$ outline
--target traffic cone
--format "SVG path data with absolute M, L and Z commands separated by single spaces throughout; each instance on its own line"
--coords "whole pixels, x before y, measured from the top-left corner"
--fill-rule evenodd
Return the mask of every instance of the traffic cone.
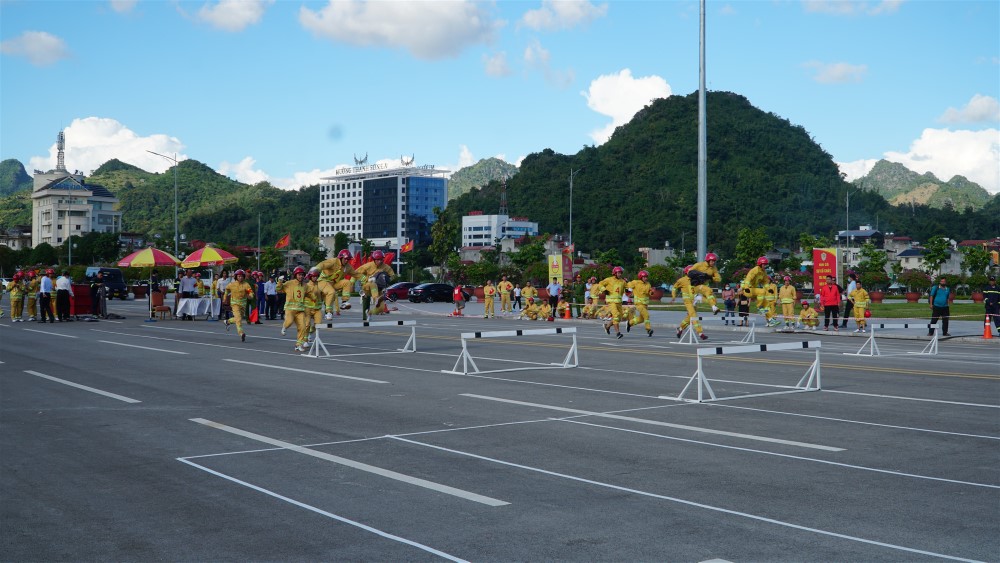
M 571 311 L 569 306 L 567 306 L 564 311 L 563 318 L 564 319 L 572 319 Z
M 992 339 L 993 337 L 991 328 L 990 315 L 987 314 L 985 318 L 984 330 L 983 339 Z

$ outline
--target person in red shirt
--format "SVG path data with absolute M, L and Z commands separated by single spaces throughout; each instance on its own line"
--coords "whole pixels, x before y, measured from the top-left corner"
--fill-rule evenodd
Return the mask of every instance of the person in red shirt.
M 455 310 L 450 314 L 453 316 L 464 316 L 462 312 L 465 306 L 465 296 L 462 289 L 461 285 L 456 285 L 453 291 L 453 301 L 455 305 Z
M 833 277 L 828 275 L 826 278 L 826 283 L 819 291 L 820 303 L 823 307 L 824 313 L 824 330 L 829 330 L 831 314 L 833 318 L 833 327 L 835 331 L 839 331 L 839 310 L 842 290 Z

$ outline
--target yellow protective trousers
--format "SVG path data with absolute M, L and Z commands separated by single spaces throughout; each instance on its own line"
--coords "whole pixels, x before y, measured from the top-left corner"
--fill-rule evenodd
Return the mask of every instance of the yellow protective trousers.
M 501 312 L 512 312 L 511 305 L 510 292 L 500 292 L 501 300 Z
M 306 343 L 307 337 L 307 324 L 305 315 L 305 311 L 297 310 L 285 309 L 285 319 L 283 325 L 283 329 L 286 329 L 290 327 L 294 324 L 296 327 L 296 346 L 300 346 Z
M 784 302 L 786 300 L 782 300 L 781 307 L 782 305 L 782 310 L 783 318 L 786 323 L 791 323 L 795 321 L 794 301 Z
M 494 316 L 495 312 L 495 300 L 492 296 L 490 297 L 484 297 L 484 318 Z
M 237 329 L 237 333 L 240 335 L 244 334 L 243 326 L 242 323 L 247 309 L 246 304 L 242 304 L 231 302 L 230 306 L 233 313 L 233 317 L 230 322 L 234 323 Z
M 694 292 L 703 296 L 703 300 L 710 306 L 716 306 L 716 299 L 713 290 L 709 287 L 703 284 L 692 287 Z
M 684 304 L 687 311 L 688 315 L 681 323 L 680 328 L 682 331 L 687 328 L 689 324 L 693 325 L 696 332 L 699 334 L 703 334 L 701 323 L 698 319 L 698 315 L 693 302 L 693 298 L 688 295 L 684 295 Z
M 28 317 L 32 318 L 36 317 L 36 310 L 37 312 L 36 303 L 36 293 L 29 293 L 27 301 L 27 307 Z
M 307 335 L 311 335 L 315 333 L 316 329 L 315 327 L 323 322 L 323 309 L 320 307 L 307 307 L 306 311 L 304 311 L 304 315 L 307 322 Z
M 651 330 L 651 323 L 647 304 L 638 302 L 635 303 L 635 313 L 629 321 L 629 326 L 634 326 L 642 323 L 647 330 Z
M 23 314 L 24 299 L 20 293 L 16 294 L 10 293 L 10 310 L 12 319 L 21 319 Z
M 859 329 L 860 328 L 866 328 L 867 324 L 867 320 L 864 314 L 868 307 L 868 303 L 856 301 L 853 308 L 854 318 Z

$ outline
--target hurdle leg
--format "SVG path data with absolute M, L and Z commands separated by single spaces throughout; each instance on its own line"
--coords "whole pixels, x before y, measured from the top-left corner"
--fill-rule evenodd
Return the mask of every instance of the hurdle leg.
M 821 390 L 820 352 L 817 348 L 815 360 L 810 367 L 799 381 L 796 387 L 808 391 L 817 390 Z
M 702 359 L 699 355 L 697 359 L 697 369 L 683 389 L 678 395 L 677 399 L 682 400 L 685 395 L 692 384 L 696 382 L 697 388 L 697 398 L 696 402 L 700 403 L 705 401 L 703 393 L 706 389 L 712 401 L 717 399 L 705 375 L 703 369 Z
M 411 326 L 411 334 L 407 342 L 404 347 L 398 350 L 402 352 L 416 352 L 416 333 L 415 326 Z
M 740 341 L 740 343 L 749 344 L 755 343 L 755 321 L 751 320 L 749 323 L 749 327 L 747 333 Z
M 578 367 L 577 341 L 576 336 L 574 332 L 573 337 L 573 342 L 569 351 L 561 364 L 553 364 L 555 365 L 559 365 L 564 368 Z
M 320 331 L 317 329 L 314 334 L 315 336 L 312 345 L 306 355 L 306 356 L 315 358 L 324 357 L 329 357 L 330 355 L 327 349 L 320 338 Z M 320 353 L 322 350 L 322 356 Z
M 869 337 L 856 353 L 843 353 L 846 355 L 859 355 L 880 356 L 881 354 L 876 342 L 875 334 L 876 330 L 873 324 Z M 865 355 L 863 351 L 867 346 L 869 349 L 869 353 Z
M 930 355 L 938 355 L 938 339 L 939 333 L 937 325 L 933 325 L 933 335 L 931 340 L 924 348 L 919 354 Z
M 452 371 L 452 373 L 466 375 L 470 374 L 469 367 L 470 363 L 476 373 L 480 371 L 467 349 L 467 341 L 463 337 L 462 342 L 462 351 L 457 359 Z M 458 369 L 460 362 L 463 367 L 462 371 L 458 371 Z

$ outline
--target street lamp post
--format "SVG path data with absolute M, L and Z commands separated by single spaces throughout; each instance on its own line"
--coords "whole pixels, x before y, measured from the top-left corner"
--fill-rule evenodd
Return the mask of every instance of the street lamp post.
M 147 150 L 147 152 L 164 158 L 173 162 L 174 178 L 174 229 L 175 227 L 174 240 L 175 244 L 174 251 L 174 255 L 177 256 L 179 251 L 179 239 L 178 216 L 178 195 L 177 172 L 177 167 L 178 163 L 175 152 L 174 157 L 172 157 L 152 151 Z M 175 265 L 175 276 L 177 269 Z
M 573 180 L 576 174 L 582 171 L 584 167 L 580 167 L 574 171 L 571 167 L 569 178 L 569 244 L 571 247 L 573 243 L 572 228 L 573 191 Z

